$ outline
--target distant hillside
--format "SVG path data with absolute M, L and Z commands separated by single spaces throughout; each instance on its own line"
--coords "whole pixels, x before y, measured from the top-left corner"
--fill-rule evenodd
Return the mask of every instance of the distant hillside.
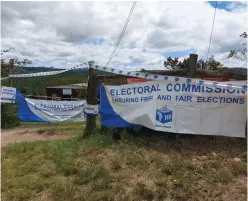
M 73 84 L 78 83 L 87 82 L 87 76 L 80 76 L 82 75 L 76 76 L 69 76 L 59 75 L 56 75 L 52 76 L 35 77 L 29 78 L 17 78 L 13 79 L 13 84 L 12 86 L 22 91 L 24 90 L 26 95 L 45 95 L 46 93 L 45 89 L 49 86 L 62 85 Z M 7 86 L 8 82 L 7 80 L 3 80 L 2 82 L 2 86 Z
M 60 69 L 51 67 L 24 67 L 16 65 L 14 65 L 12 72 L 12 74 L 20 74 L 33 73 L 42 72 L 53 71 L 62 70 L 64 69 Z M 3 69 L 1 72 L 1 77 L 7 77 L 8 75 L 8 71 L 6 67 L 4 71 Z
M 27 73 L 33 73 L 42 72 L 53 71 L 57 71 L 62 70 L 64 69 L 60 69 L 52 67 L 21 67 L 19 68 Z
M 233 74 L 240 75 L 247 75 L 247 68 L 236 67 L 234 68 L 228 68 L 229 72 L 232 72 Z
M 62 74 L 67 76 L 70 75 L 78 75 L 87 76 L 88 74 L 88 69 L 77 69 L 69 71 L 68 71 Z M 96 70 L 94 71 L 98 74 L 96 75 L 109 75 L 113 73 L 110 73 L 98 70 Z
M 27 78 L 14 78 L 12 84 L 13 82 L 13 87 L 23 91 L 24 90 L 26 95 L 45 95 L 46 91 L 45 90 L 47 86 L 64 85 L 69 84 L 73 84 L 78 83 L 87 82 L 88 70 L 86 69 L 77 69 L 69 71 L 57 75 L 51 76 L 46 76 Z M 26 67 L 14 66 L 13 73 L 13 74 L 28 73 L 46 72 L 49 71 L 64 70 L 62 69 L 61 69 L 50 67 L 49 68 L 45 67 Z M 97 70 L 96 69 L 96 73 L 99 75 L 107 74 L 111 74 L 112 73 L 107 73 Z M 2 86 L 7 86 L 8 82 L 7 80 L 3 80 L 2 82 Z
M 65 69 L 50 67 L 28 67 L 14 66 L 13 73 L 11 74 L 15 74 L 32 73 L 43 72 L 54 71 L 58 71 L 63 70 Z M 70 76 L 74 75 L 78 76 L 80 75 L 84 76 L 88 75 L 88 69 L 74 69 L 76 70 L 71 70 L 61 74 L 61 75 L 68 76 L 68 75 Z M 103 71 L 96 70 L 96 73 L 99 75 L 107 75 L 112 73 L 103 72 Z

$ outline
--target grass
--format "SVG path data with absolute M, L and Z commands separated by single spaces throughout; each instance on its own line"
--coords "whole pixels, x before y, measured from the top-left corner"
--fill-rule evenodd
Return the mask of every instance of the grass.
M 54 123 L 50 124 L 46 123 L 21 123 L 20 128 L 23 128 L 38 129 L 36 132 L 40 134 L 45 134 L 50 135 L 59 134 L 78 135 L 80 135 L 85 127 L 85 123 L 83 122 L 64 122 L 60 123 Z
M 10 145 L 2 149 L 2 200 L 20 201 L 24 200 L 45 201 L 97 201 L 152 200 L 156 201 L 165 200 L 175 201 L 218 200 L 246 200 L 246 140 L 233 138 L 200 136 L 193 136 L 176 139 L 155 134 L 150 137 L 122 132 L 120 142 L 113 141 L 110 130 L 103 132 L 98 132 L 84 139 L 75 138 L 68 140 L 26 142 Z M 82 132 L 82 124 L 52 126 L 55 132 L 69 132 L 70 125 L 74 131 Z M 39 126 L 41 133 L 48 131 L 45 126 Z M 235 157 L 241 158 L 241 162 L 234 161 Z M 34 123 L 31 127 L 38 127 Z

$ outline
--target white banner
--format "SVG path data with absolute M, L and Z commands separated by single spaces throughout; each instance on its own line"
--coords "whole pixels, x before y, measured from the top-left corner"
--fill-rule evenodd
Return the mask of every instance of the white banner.
M 79 101 L 61 101 L 45 100 L 41 100 L 25 98 L 25 100 L 27 104 L 27 108 L 22 107 L 19 111 L 19 116 L 26 121 L 37 121 L 37 119 L 49 122 L 78 122 L 85 121 L 86 119 L 84 112 L 84 108 L 85 100 Z
M 41 72 L 37 73 L 21 74 L 10 74 L 9 77 L 12 78 L 16 78 L 31 77 L 43 76 L 54 75 L 58 74 L 68 71 L 66 70 L 62 70 L 60 71 L 55 71 Z
M 97 105 L 91 105 L 86 103 L 84 109 L 85 114 L 92 115 L 98 115 L 99 111 L 99 106 Z
M 116 74 L 134 77 L 141 78 L 145 78 L 145 79 L 161 81 L 176 82 L 180 81 L 181 82 L 192 84 L 198 84 L 202 85 L 205 84 L 210 85 L 223 87 L 230 88 L 234 88 L 242 90 L 247 90 L 247 81 L 242 81 L 237 84 L 236 85 L 237 81 L 227 82 L 219 82 L 207 80 L 198 79 L 194 79 L 182 77 L 169 76 L 165 75 L 154 74 L 139 72 L 132 71 L 128 71 L 125 69 L 117 69 L 108 67 L 94 66 L 93 67 L 93 68 L 101 71 L 108 72 Z
M 120 127 L 128 127 L 138 125 L 144 126 L 154 130 L 178 133 L 198 134 L 209 135 L 217 135 L 239 137 L 245 137 L 245 127 L 247 119 L 247 97 L 246 90 L 242 90 L 242 86 L 243 82 L 236 82 L 237 89 L 203 84 L 199 85 L 186 83 L 178 81 L 150 81 L 148 82 L 118 86 L 107 86 L 101 87 L 101 96 L 100 107 L 101 123 L 103 126 Z
M 16 88 L 9 87 L 3 86 L 1 88 L 1 102 L 8 103 L 15 103 L 16 89 Z
M 68 71 L 73 70 L 80 68 L 84 69 L 88 69 L 88 67 L 83 67 L 82 68 L 83 64 L 79 64 L 81 65 L 78 65 L 74 67 L 68 69 L 57 71 L 52 71 L 40 72 L 36 73 L 20 74 L 10 74 L 9 77 L 5 78 L 2 78 L 3 81 L 3 79 L 12 78 L 22 78 L 26 77 L 24 78 L 32 77 L 47 76 L 55 75 L 63 73 Z

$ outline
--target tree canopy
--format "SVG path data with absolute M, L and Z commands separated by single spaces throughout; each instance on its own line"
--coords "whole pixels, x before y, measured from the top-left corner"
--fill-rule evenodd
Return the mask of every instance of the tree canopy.
M 9 67 L 11 60 L 12 60 L 13 64 L 13 65 L 18 66 L 24 66 L 28 64 L 32 64 L 32 61 L 28 59 L 21 60 L 15 59 L 11 59 L 10 59 L 8 63 L 7 63 L 3 57 L 3 55 L 9 52 L 15 48 L 8 48 L 10 49 L 1 50 L 1 77 L 5 77 L 9 75 L 8 74 Z M 18 68 L 18 67 L 14 69 L 12 69 L 13 71 L 11 72 L 16 72 L 13 70 L 17 70 Z M 20 72 L 22 71 L 19 68 Z
M 243 32 L 240 36 L 243 41 L 241 45 L 241 49 L 237 50 L 232 49 L 231 51 L 230 49 L 230 52 L 228 56 L 228 58 L 234 58 L 238 60 L 245 61 L 247 61 L 247 35 L 248 37 L 247 32 Z
M 189 63 L 189 58 L 184 58 L 184 60 L 180 62 L 178 58 L 174 58 L 168 57 L 166 61 L 164 61 L 164 64 L 165 68 L 173 70 L 178 69 L 185 69 Z M 213 57 L 212 55 L 208 61 L 201 60 L 203 59 L 198 60 L 197 64 L 197 68 L 201 69 L 216 70 L 224 66 L 218 61 L 214 59 L 214 55 Z

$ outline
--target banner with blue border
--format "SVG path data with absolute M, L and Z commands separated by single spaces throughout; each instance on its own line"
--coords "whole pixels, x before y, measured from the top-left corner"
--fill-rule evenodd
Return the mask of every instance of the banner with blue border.
M 134 77 L 141 78 L 145 78 L 150 80 L 172 82 L 181 82 L 191 84 L 203 85 L 203 84 L 211 86 L 216 86 L 228 88 L 234 88 L 244 91 L 248 90 L 247 89 L 247 81 L 243 81 L 239 82 L 235 81 L 231 82 L 219 82 L 206 80 L 198 79 L 194 79 L 182 77 L 168 76 L 155 74 L 145 73 L 141 72 L 129 71 L 122 69 L 118 69 L 107 67 L 96 66 L 98 65 L 94 66 L 93 67 L 93 68 L 99 70 L 116 74 Z
M 168 132 L 179 133 L 228 136 L 237 137 L 245 137 L 245 128 L 247 117 L 247 91 L 239 88 L 228 88 L 216 85 L 209 85 L 204 83 L 198 84 L 192 84 L 196 82 L 186 83 L 180 80 L 172 81 L 152 81 L 134 84 L 130 84 L 118 86 L 102 86 L 100 92 L 101 99 L 100 104 L 100 116 L 102 125 L 112 127 L 131 127 L 139 125 L 155 130 Z M 236 82 L 236 85 L 243 84 Z
M 19 90 L 17 90 L 16 99 L 15 97 L 16 102 L 18 105 L 18 113 L 19 119 L 25 122 L 45 122 L 49 123 L 54 122 L 82 122 L 86 121 L 86 114 L 84 114 L 84 110 L 85 100 L 79 101 L 60 101 L 46 100 L 30 99 L 21 94 Z

